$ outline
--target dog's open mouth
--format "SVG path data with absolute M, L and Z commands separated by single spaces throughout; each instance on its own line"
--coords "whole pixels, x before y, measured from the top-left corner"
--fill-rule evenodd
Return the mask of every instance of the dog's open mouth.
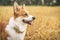
M 31 25 L 32 23 L 32 21 L 28 21 L 27 23 Z
M 23 22 L 31 25 L 33 20 L 27 21 L 28 20 L 23 20 Z

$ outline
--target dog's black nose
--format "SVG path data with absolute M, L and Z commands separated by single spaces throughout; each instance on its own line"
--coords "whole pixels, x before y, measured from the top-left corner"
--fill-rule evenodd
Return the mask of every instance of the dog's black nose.
M 33 18 L 34 21 L 35 19 L 35 17 L 31 17 Z

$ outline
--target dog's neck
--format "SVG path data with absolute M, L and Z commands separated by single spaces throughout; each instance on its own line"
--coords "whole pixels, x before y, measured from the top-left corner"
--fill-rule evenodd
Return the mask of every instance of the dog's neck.
M 10 27 L 14 29 L 16 32 L 20 33 L 24 32 L 27 27 L 27 25 L 22 23 L 23 22 L 16 23 L 13 16 L 12 18 L 11 16 L 9 23 Z

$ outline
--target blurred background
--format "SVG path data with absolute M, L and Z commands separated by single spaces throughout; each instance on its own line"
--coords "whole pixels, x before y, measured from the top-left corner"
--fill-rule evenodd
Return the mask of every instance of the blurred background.
M 18 3 L 21 4 L 25 3 L 27 5 L 46 5 L 51 6 L 60 5 L 60 0 L 17 0 Z M 12 5 L 14 0 L 0 0 L 0 5 Z

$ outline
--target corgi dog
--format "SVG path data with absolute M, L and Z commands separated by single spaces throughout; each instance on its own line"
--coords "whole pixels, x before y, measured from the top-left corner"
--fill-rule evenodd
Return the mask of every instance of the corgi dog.
M 14 0 L 14 4 L 13 8 L 14 12 L 14 16 L 11 17 L 8 24 L 5 29 L 9 36 L 8 35 L 7 40 L 24 40 L 24 39 L 26 32 L 27 26 L 28 24 L 31 25 L 33 20 L 35 20 L 35 17 L 29 14 L 30 13 L 26 10 L 25 5 L 24 3 L 23 5 L 20 9 L 17 2 L 15 1 Z

